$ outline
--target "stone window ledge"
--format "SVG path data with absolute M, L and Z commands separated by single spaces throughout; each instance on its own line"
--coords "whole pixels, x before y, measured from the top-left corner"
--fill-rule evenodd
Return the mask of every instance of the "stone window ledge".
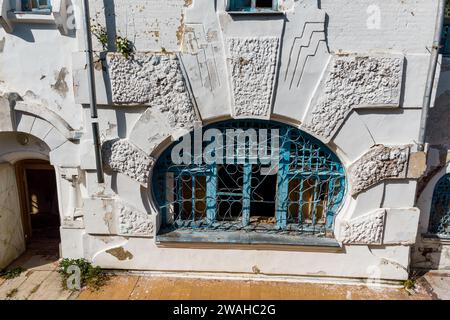
M 22 24 L 49 24 L 56 25 L 62 35 L 68 35 L 67 16 L 67 0 L 52 0 L 52 10 L 48 12 L 30 11 L 31 12 L 16 11 L 12 8 L 9 0 L 0 0 L 0 24 L 6 32 L 13 33 L 15 25 L 19 23 Z
M 283 11 L 273 10 L 259 10 L 257 11 L 227 11 L 228 14 L 233 15 L 251 15 L 249 16 L 258 15 L 284 15 L 284 13 Z
M 229 246 L 234 248 L 236 246 L 243 246 L 252 249 L 286 249 L 310 248 L 310 250 L 318 251 L 322 250 L 341 251 L 342 249 L 338 241 L 333 238 L 329 238 L 304 235 L 288 235 L 264 233 L 260 232 L 232 231 L 207 231 L 185 230 L 181 229 L 175 230 L 170 230 L 162 229 L 156 237 L 156 242 L 158 246 L 173 247 L 206 247 Z

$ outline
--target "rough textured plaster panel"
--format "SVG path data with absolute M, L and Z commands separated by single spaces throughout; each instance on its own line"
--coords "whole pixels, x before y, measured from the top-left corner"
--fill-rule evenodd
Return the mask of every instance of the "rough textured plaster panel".
M 135 104 L 148 105 L 152 108 L 156 108 L 162 112 L 167 114 L 168 120 L 172 126 L 189 127 L 196 118 L 194 108 L 186 88 L 183 76 L 180 69 L 178 60 L 175 55 L 169 54 L 136 54 L 131 59 L 127 59 L 119 54 L 108 54 L 108 63 L 111 82 L 111 88 L 114 103 L 125 104 Z
M 409 146 L 389 147 L 381 145 L 377 145 L 355 162 L 349 169 L 349 174 L 351 182 L 351 192 L 353 196 L 386 179 L 401 178 L 406 178 L 407 166 L 409 152 Z
M 343 222 L 342 230 L 343 238 L 342 242 L 346 244 L 381 244 L 382 242 L 384 227 L 384 222 L 386 213 L 385 209 L 379 209 L 365 215 L 358 217 L 347 222 Z
M 123 203 L 119 203 L 118 206 L 119 235 L 134 236 L 151 236 L 153 232 L 153 224 L 150 215 L 144 212 L 142 212 L 134 208 L 129 205 Z
M 229 53 L 230 72 L 234 102 L 234 112 L 235 116 L 250 116 L 267 117 L 270 111 L 276 66 L 279 39 L 274 37 L 269 37 L 265 38 L 228 38 L 227 42 Z
M 154 159 L 148 156 L 129 142 L 125 140 L 110 140 L 103 143 L 102 147 L 103 161 L 106 166 L 113 171 L 122 173 L 139 182 L 145 186 L 147 185 L 150 171 L 154 163 Z
M 325 140 L 329 140 L 340 127 L 349 113 L 353 108 L 370 107 L 398 107 L 400 103 L 403 69 L 403 57 L 374 56 L 336 56 L 330 65 L 327 78 L 322 85 L 322 92 L 318 92 L 317 98 L 313 105 L 311 113 L 305 122 L 304 128 Z

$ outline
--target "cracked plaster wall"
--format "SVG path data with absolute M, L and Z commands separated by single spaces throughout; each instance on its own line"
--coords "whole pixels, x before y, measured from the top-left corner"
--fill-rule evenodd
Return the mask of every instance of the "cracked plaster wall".
M 133 41 L 138 51 L 159 51 L 163 48 L 168 51 L 175 51 L 179 49 L 180 45 L 180 32 L 184 27 L 184 14 L 185 8 L 189 6 L 189 2 L 185 0 L 119 0 L 110 1 L 98 0 L 94 0 L 90 8 L 92 18 L 95 18 L 100 24 L 116 31 L 109 31 L 109 36 L 113 37 L 116 35 L 125 36 Z M 96 49 L 101 51 L 101 45 L 97 41 Z

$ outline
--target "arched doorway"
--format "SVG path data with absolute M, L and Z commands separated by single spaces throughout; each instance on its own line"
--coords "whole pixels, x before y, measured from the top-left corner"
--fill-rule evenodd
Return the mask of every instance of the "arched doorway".
M 40 160 L 22 160 L 15 163 L 15 169 L 21 209 L 24 234 L 28 249 L 30 249 L 41 252 L 42 254 L 57 255 L 59 250 L 60 235 L 59 234 L 60 220 L 55 171 L 53 166 L 48 161 Z
M 16 132 L 0 132 L 0 269 L 6 268 L 28 248 L 29 252 L 21 257 L 36 255 L 51 257 L 52 261 L 59 256 L 59 246 L 60 240 L 59 229 L 60 223 L 56 185 L 55 169 L 49 162 L 50 147 L 44 141 L 33 135 Z

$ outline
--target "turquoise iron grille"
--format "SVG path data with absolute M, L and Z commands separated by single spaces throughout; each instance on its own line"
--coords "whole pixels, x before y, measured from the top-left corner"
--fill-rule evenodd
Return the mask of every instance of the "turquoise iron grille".
M 164 226 L 179 229 L 207 229 L 237 231 L 241 230 L 294 233 L 324 234 L 332 229 L 335 215 L 341 204 L 345 190 L 345 178 L 344 169 L 338 158 L 321 142 L 296 128 L 272 121 L 252 120 L 233 120 L 206 126 L 201 130 L 218 129 L 225 137 L 228 129 L 256 129 L 267 129 L 268 153 L 272 152 L 273 141 L 270 133 L 274 128 L 279 130 L 279 159 L 276 164 L 276 169 L 269 174 L 267 170 L 270 166 L 261 163 L 260 158 L 253 164 L 248 160 L 236 159 L 232 163 L 221 164 L 175 165 L 171 159 L 171 153 L 175 143 L 163 152 L 156 163 L 153 178 L 154 195 L 162 215 Z M 225 158 L 225 147 L 224 143 L 221 147 Z M 193 131 L 191 135 L 191 143 L 194 137 Z
M 441 236 L 450 237 L 450 174 L 447 174 L 439 180 L 435 188 L 433 196 L 430 219 L 429 228 L 429 233 L 436 234 Z

